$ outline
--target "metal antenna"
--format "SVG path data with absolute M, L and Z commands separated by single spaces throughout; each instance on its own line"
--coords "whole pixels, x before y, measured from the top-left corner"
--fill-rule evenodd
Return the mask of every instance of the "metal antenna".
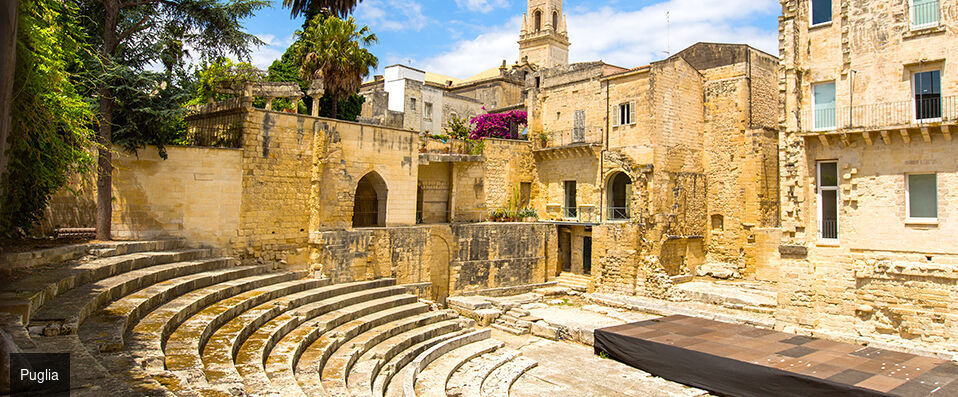
M 667 29 L 667 49 L 665 53 L 667 57 L 671 55 L 670 46 L 670 11 L 666 11 Z

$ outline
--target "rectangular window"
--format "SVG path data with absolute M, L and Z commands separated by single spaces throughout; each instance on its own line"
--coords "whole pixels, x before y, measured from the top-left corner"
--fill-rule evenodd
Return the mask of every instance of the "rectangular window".
M 426 102 L 424 104 L 424 118 L 427 120 L 431 120 L 432 118 L 433 107 L 432 103 Z
M 636 107 L 635 102 L 630 102 L 624 103 L 618 105 L 615 113 L 613 122 L 614 126 L 632 125 L 636 123 Z
M 939 22 L 940 9 L 938 0 L 911 0 L 910 10 L 911 20 L 911 25 L 912 29 L 919 29 L 937 26 Z
M 926 221 L 933 221 L 937 219 L 937 187 L 936 174 L 907 174 L 906 185 L 908 214 L 908 218 L 915 220 Z
M 837 126 L 836 119 L 836 103 L 835 82 L 828 82 L 830 83 L 813 84 L 813 99 L 814 119 L 813 124 L 815 130 L 824 130 L 833 129 Z
M 573 135 L 573 142 L 585 142 L 585 110 L 578 110 L 574 112 Z
M 410 110 L 414 111 L 417 110 L 416 101 L 416 99 L 411 97 L 409 102 L 410 104 Z
M 826 240 L 833 240 L 838 239 L 838 214 L 839 202 L 838 179 L 838 171 L 837 162 L 818 162 L 818 169 L 819 211 L 819 224 L 820 238 Z
M 830 22 L 832 21 L 832 0 L 810 0 L 810 4 L 811 8 L 810 12 L 811 18 L 811 25 L 813 26 Z
M 913 84 L 915 107 L 915 116 L 916 120 L 923 120 L 927 121 L 941 119 L 941 95 L 940 70 L 934 70 L 925 72 L 915 73 Z
M 573 219 L 577 218 L 576 186 L 576 181 L 564 181 L 565 199 L 564 218 L 569 218 Z

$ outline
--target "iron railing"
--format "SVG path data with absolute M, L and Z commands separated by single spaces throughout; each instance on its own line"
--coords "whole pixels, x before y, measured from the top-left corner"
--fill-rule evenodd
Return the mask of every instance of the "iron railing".
M 603 143 L 603 132 L 602 128 L 589 127 L 577 128 L 562 130 L 554 130 L 546 133 L 547 139 L 544 143 L 541 137 L 530 137 L 530 139 L 535 139 L 537 148 L 552 148 L 566 146 L 574 144 L 592 143 L 599 144 Z
M 879 129 L 885 127 L 893 127 L 958 121 L 958 96 L 951 96 L 945 97 L 936 96 L 904 101 L 818 109 L 811 111 L 805 111 L 800 114 L 802 131 L 823 131 L 858 128 L 869 129 Z
M 595 207 L 587 206 L 578 206 L 576 207 L 562 207 L 562 220 L 567 221 L 573 221 L 581 223 L 599 223 L 599 213 L 597 212 Z
M 821 237 L 824 239 L 838 239 L 838 221 L 834 219 L 828 219 L 826 220 L 822 220 L 822 224 Z
M 928 1 L 923 3 L 919 3 L 919 0 L 915 0 L 910 7 L 911 25 L 912 29 L 920 29 L 938 26 L 940 15 L 940 8 L 939 1 Z
M 630 209 L 627 207 L 608 207 L 608 220 L 626 220 L 630 219 Z

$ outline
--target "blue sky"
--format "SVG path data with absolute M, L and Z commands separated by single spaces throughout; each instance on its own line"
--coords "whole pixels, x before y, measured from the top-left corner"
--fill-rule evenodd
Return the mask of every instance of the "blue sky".
M 747 43 L 777 56 L 777 20 L 781 5 L 775 0 L 566 0 L 564 7 L 571 43 L 570 62 L 602 60 L 622 67 L 637 67 L 665 57 L 666 49 L 676 52 L 698 41 Z M 354 13 L 358 23 L 368 25 L 379 36 L 379 43 L 370 48 L 382 66 L 400 63 L 459 78 L 467 77 L 500 64 L 504 58 L 511 64 L 518 56 L 517 41 L 523 13 L 526 9 L 526 0 L 364 0 Z M 253 50 L 252 62 L 263 69 L 281 55 L 302 23 L 302 18 L 293 20 L 278 0 L 274 0 L 273 8 L 263 10 L 246 22 L 246 28 L 268 44 Z M 671 23 L 666 23 L 666 12 L 670 17 Z

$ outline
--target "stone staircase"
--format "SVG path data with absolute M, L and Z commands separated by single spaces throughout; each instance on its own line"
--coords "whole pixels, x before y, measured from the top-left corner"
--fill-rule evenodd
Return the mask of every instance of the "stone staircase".
M 302 272 L 280 270 L 268 265 L 243 265 L 213 249 L 188 247 L 184 240 L 156 241 L 99 245 L 80 260 L 39 268 L 35 273 L 0 290 L 0 308 L 21 320 L 0 323 L 23 352 L 71 352 L 71 395 L 214 396 L 421 396 L 426 395 L 507 396 L 511 385 L 536 363 L 490 339 L 490 330 L 474 330 L 475 321 L 462 318 L 453 310 L 434 310 L 389 278 L 332 285 L 326 280 L 310 279 Z M 519 309 L 512 308 L 504 314 L 518 319 L 510 325 L 521 326 Z
M 592 284 L 592 277 L 587 275 L 580 275 L 568 272 L 563 272 L 557 279 L 559 287 L 567 288 L 571 290 L 585 293 L 588 292 Z

